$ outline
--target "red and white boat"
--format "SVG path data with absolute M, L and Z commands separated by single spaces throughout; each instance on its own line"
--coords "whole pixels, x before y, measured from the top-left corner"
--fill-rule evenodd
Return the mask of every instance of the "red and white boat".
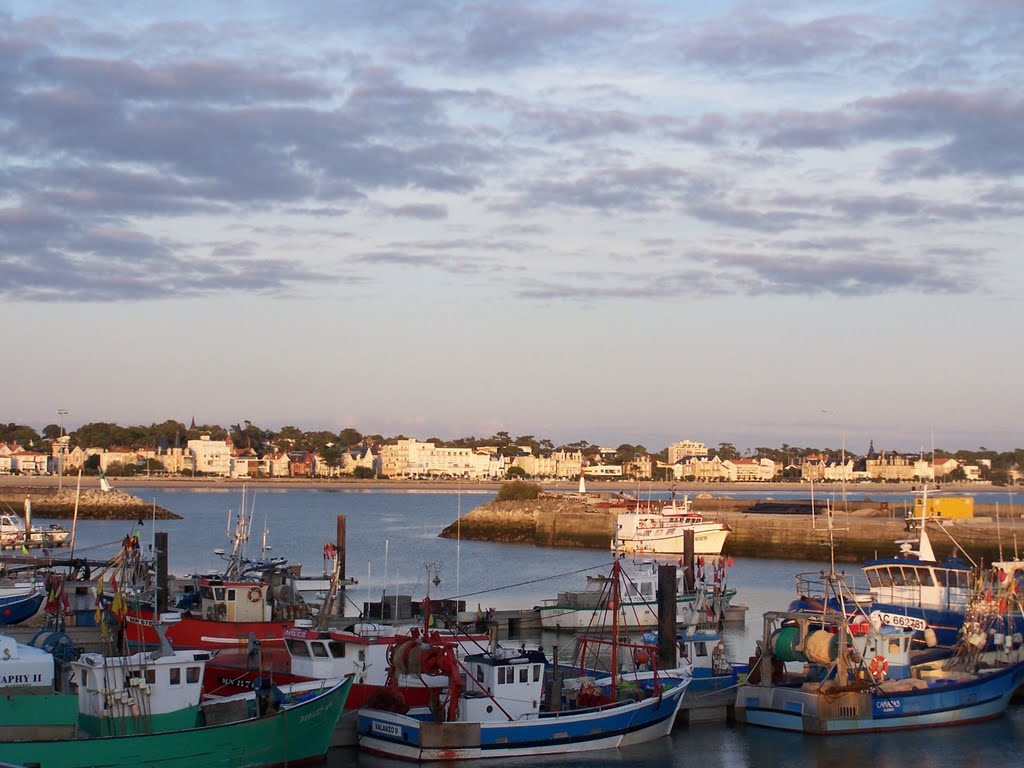
M 345 707 L 351 709 L 362 708 L 387 681 L 387 671 L 397 655 L 412 654 L 424 643 L 450 647 L 458 658 L 485 650 L 491 641 L 488 634 L 470 634 L 444 629 L 423 631 L 418 627 L 400 627 L 370 623 L 356 623 L 341 629 L 317 630 L 311 620 L 297 620 L 284 633 L 284 646 L 270 649 L 251 647 L 244 650 L 218 652 L 206 665 L 203 693 L 211 699 L 251 691 L 259 678 L 278 686 L 314 680 L 331 679 L 352 674 L 355 679 Z M 400 676 L 398 683 L 407 704 L 425 705 L 428 701 L 430 689 L 448 686 L 447 677 L 412 674 Z
M 165 630 L 166 637 L 176 649 L 203 649 L 246 648 L 253 638 L 267 648 L 284 647 L 285 630 L 297 619 L 310 618 L 314 608 L 303 599 L 299 578 L 284 558 L 267 558 L 266 531 L 259 561 L 250 559 L 245 554 L 251 523 L 245 516 L 243 496 L 243 511 L 238 514 L 231 538 L 233 545 L 230 555 L 219 549 L 214 551 L 228 562 L 223 575 L 198 576 L 193 579 L 193 589 L 185 594 L 178 604 L 179 620 Z M 145 606 L 128 612 L 125 618 L 125 634 L 128 642 L 146 647 L 159 645 L 159 641 L 153 625 L 154 613 L 152 607 Z M 336 572 L 333 578 L 326 580 L 330 586 L 324 602 L 334 601 L 340 578 Z M 328 559 L 334 559 L 337 571 L 336 549 L 332 544 L 325 547 L 325 568 Z
M 253 581 L 233 581 L 198 577 L 195 581 L 194 607 L 179 611 L 180 620 L 164 630 L 167 637 L 175 649 L 202 649 L 245 648 L 252 637 L 267 647 L 284 647 L 285 631 L 296 618 L 308 617 L 311 613 L 307 604 L 284 599 L 283 595 L 290 589 L 287 585 Z M 153 625 L 154 611 L 144 606 L 125 615 L 125 634 L 129 643 L 154 647 L 159 641 Z

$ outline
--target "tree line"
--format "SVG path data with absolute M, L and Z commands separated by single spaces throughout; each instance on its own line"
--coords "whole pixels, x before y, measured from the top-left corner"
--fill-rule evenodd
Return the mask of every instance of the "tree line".
M 285 425 L 275 430 L 263 428 L 247 420 L 226 427 L 216 424 L 188 425 L 174 419 L 148 425 L 123 426 L 108 422 L 96 422 L 85 424 L 74 430 L 65 430 L 73 445 L 85 447 L 138 449 L 185 446 L 187 441 L 207 435 L 216 440 L 230 439 L 238 447 L 252 450 L 260 456 L 275 450 L 296 450 L 315 451 L 329 462 L 338 460 L 343 452 L 360 446 L 379 445 L 408 438 L 404 435 L 364 434 L 352 426 L 335 432 L 324 430 L 303 430 L 293 425 Z M 425 440 L 442 447 L 496 447 L 503 455 L 512 456 L 527 446 L 534 454 L 544 454 L 555 450 L 578 451 L 590 461 L 602 455 L 601 446 L 583 439 L 561 444 L 529 434 L 515 436 L 504 430 L 487 437 L 468 436 L 445 440 L 435 436 Z M 786 466 L 794 465 L 808 455 L 825 454 L 838 457 L 842 449 L 835 447 L 796 446 L 784 443 L 779 447 L 761 446 L 741 452 L 731 442 L 722 442 L 708 450 L 723 459 L 766 458 Z M 953 458 L 962 463 L 973 463 L 983 458 L 991 461 L 993 470 L 1004 470 L 1024 464 L 1024 449 L 999 452 L 981 446 L 976 450 L 934 450 L 935 459 Z M 0 443 L 15 443 L 40 450 L 61 436 L 61 425 L 48 423 L 40 433 L 30 426 L 12 423 L 0 424 Z M 641 444 L 624 443 L 602 458 L 612 463 L 625 464 L 650 455 L 654 460 L 667 461 L 668 447 L 653 452 Z M 848 457 L 856 454 L 847 448 Z

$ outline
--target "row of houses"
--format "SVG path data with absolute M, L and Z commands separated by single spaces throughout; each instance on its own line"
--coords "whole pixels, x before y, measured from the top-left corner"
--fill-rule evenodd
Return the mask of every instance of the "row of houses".
M 513 466 L 530 478 L 576 479 L 581 473 L 593 479 L 649 479 L 655 476 L 680 481 L 717 482 L 770 482 L 784 475 L 812 482 L 904 481 L 942 481 L 960 469 L 967 480 L 982 480 L 983 467 L 992 468 L 987 459 L 965 465 L 953 458 L 926 459 L 918 455 L 875 450 L 872 443 L 866 456 L 814 454 L 802 458 L 797 465 L 786 466 L 769 458 L 725 458 L 711 454 L 705 444 L 688 440 L 669 445 L 666 463 L 645 455 L 621 465 L 606 461 L 614 451 L 602 451 L 598 457 L 584 457 L 580 451 L 557 450 L 534 453 L 528 445 L 502 451 L 497 447 L 446 447 L 412 438 L 376 446 L 361 446 L 332 455 L 332 460 L 311 451 L 272 451 L 259 456 L 252 449 L 236 446 L 230 439 L 214 440 L 207 436 L 188 441 L 184 447 L 164 447 L 148 449 L 114 449 L 71 447 L 67 435 L 54 442 L 49 454 L 15 445 L 0 444 L 0 473 L 43 474 L 78 470 L 93 456 L 104 473 L 117 466 L 158 467 L 170 474 L 194 474 L 235 478 L 258 477 L 332 477 L 354 475 L 361 467 L 366 475 L 413 479 L 450 478 L 485 480 L 505 478 Z

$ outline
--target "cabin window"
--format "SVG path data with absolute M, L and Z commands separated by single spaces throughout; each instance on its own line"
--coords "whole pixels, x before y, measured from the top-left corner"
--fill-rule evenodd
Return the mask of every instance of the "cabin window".
M 935 586 L 935 581 L 931 571 L 924 569 L 918 569 L 917 574 L 919 579 L 919 583 L 923 586 Z
M 309 650 L 305 642 L 306 641 L 295 639 L 286 639 L 287 646 L 291 654 L 298 657 L 309 657 Z
M 482 684 L 484 681 L 484 671 L 482 665 L 477 665 L 476 670 L 476 681 Z
M 542 667 L 538 664 L 532 665 L 533 669 L 533 682 L 539 682 L 541 678 L 541 671 Z
M 498 684 L 515 684 L 515 669 L 511 667 L 500 667 L 498 670 Z
M 235 589 L 227 589 L 227 601 L 234 601 L 236 598 L 236 593 Z
M 328 646 L 332 658 L 345 658 L 345 643 L 337 641 L 329 641 Z
M 213 599 L 213 593 L 212 589 L 207 586 L 200 587 L 200 594 L 202 598 L 208 600 Z
M 173 667 L 169 669 L 169 683 L 172 685 L 181 685 L 181 668 Z
M 889 569 L 885 568 L 886 569 L 879 569 L 878 572 L 880 586 L 884 587 L 888 587 L 893 585 L 893 579 Z
M 146 682 L 151 685 L 156 685 L 156 669 L 146 669 L 145 674 Z
M 641 594 L 649 596 L 653 593 L 653 584 L 644 582 L 640 586 L 640 590 Z
M 89 669 L 82 669 L 80 673 L 80 686 L 87 689 L 89 686 L 88 682 L 89 678 Z
M 200 666 L 190 666 L 186 668 L 186 682 L 190 684 L 195 684 L 200 682 Z
M 894 586 L 906 586 L 906 579 L 902 569 L 900 568 L 892 568 L 890 572 L 891 584 Z
M 223 601 L 224 597 L 225 591 L 223 587 L 219 587 L 214 589 L 214 596 L 217 601 Z
M 524 667 L 519 669 L 519 683 L 529 683 L 529 670 Z
M 325 644 L 321 642 L 315 642 L 310 644 L 313 652 L 313 656 L 320 658 L 328 658 L 328 652 L 327 648 Z
M 704 657 L 708 655 L 706 642 L 702 641 L 694 642 L 694 649 L 696 657 Z
M 877 573 L 874 569 L 866 569 L 865 574 L 870 587 L 876 588 L 880 586 L 879 579 Z

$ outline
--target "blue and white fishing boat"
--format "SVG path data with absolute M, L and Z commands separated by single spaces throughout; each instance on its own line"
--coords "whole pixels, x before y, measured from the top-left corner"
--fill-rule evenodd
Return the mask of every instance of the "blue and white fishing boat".
M 726 649 L 721 632 L 711 628 L 691 628 L 676 636 L 677 668 L 660 670 L 657 675 L 667 680 L 673 680 L 682 675 L 690 678 L 688 692 L 690 696 L 731 688 L 739 683 L 750 669 L 747 663 L 730 662 L 726 657 Z M 632 682 L 642 687 L 648 685 L 653 675 L 641 655 L 633 671 L 623 671 L 620 676 L 622 680 Z M 642 637 L 643 641 L 652 646 L 658 646 L 659 632 L 646 632 Z
M 917 538 L 897 541 L 900 551 L 894 556 L 869 560 L 862 565 L 864 581 L 851 574 L 843 574 L 849 598 L 843 608 L 852 616 L 859 611 L 876 613 L 886 624 L 916 629 L 915 642 L 918 646 L 950 648 L 956 643 L 965 614 L 980 577 L 978 567 L 954 540 L 939 518 L 927 516 L 929 491 L 926 486 L 919 493 L 917 508 L 922 509 L 922 516 L 908 518 L 908 525 L 917 529 Z M 790 606 L 790 610 L 842 610 L 835 598 L 826 600 L 829 585 L 826 572 L 798 574 L 796 581 L 797 598 Z M 939 560 L 935 553 L 929 533 L 929 526 L 950 538 L 954 546 L 953 553 Z M 1014 619 L 1015 631 L 1024 633 L 1024 615 Z
M 38 613 L 47 594 L 35 585 L 31 585 L 18 589 L 5 590 L 6 593 L 0 593 L 0 625 L 12 625 L 19 624 L 29 619 Z
M 851 621 L 848 611 L 796 612 L 772 612 L 765 614 L 764 634 L 758 645 L 758 656 L 745 683 L 738 688 L 735 705 L 736 721 L 772 728 L 818 734 L 852 733 L 963 724 L 1001 716 L 1024 677 L 1024 658 L 1019 634 L 1006 634 L 1006 616 L 1020 613 L 1021 605 L 1016 592 L 1022 570 L 1013 563 L 999 563 L 989 582 L 996 593 L 977 592 L 967 609 L 957 645 L 947 658 L 916 664 L 911 657 L 913 628 L 888 626 L 877 612 Z M 837 589 L 835 599 L 844 602 Z
M 450 647 L 411 640 L 393 652 L 390 674 L 445 674 L 450 682 L 446 689 L 438 689 L 427 707 L 407 708 L 389 686 L 372 704 L 359 711 L 359 748 L 372 754 L 418 762 L 550 755 L 630 746 L 661 738 L 670 732 L 689 680 L 684 678 L 672 686 L 660 683 L 648 693 L 635 690 L 630 698 L 612 697 L 598 690 L 593 677 L 579 677 L 556 684 L 563 692 L 544 702 L 545 657 L 542 651 L 514 650 L 496 648 L 458 660 Z M 612 669 L 616 669 L 614 644 Z

